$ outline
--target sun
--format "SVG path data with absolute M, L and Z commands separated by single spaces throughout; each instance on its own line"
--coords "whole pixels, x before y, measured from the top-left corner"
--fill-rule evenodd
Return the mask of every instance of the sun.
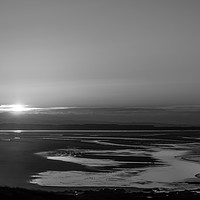
M 7 112 L 18 113 L 31 111 L 38 110 L 41 108 L 31 107 L 29 105 L 21 104 L 6 104 L 4 105 L 0 105 L 0 114 L 3 110 L 3 112 Z
M 20 104 L 13 104 L 10 109 L 11 111 L 16 112 L 22 112 L 27 110 L 27 109 L 24 105 Z

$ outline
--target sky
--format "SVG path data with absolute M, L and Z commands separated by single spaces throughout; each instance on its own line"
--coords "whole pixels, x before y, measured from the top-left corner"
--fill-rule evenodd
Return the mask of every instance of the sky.
M 200 41 L 199 37 L 200 31 L 199 21 L 200 17 L 200 1 L 196 0 L 0 0 L 0 105 L 14 104 L 18 103 L 40 107 L 49 106 L 75 106 L 108 107 L 155 106 L 190 105 L 197 105 L 200 101 L 200 64 Z

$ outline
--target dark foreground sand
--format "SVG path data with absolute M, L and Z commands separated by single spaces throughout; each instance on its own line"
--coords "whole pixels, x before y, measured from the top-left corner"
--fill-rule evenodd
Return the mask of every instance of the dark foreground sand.
M 187 200 L 185 199 L 195 200 L 200 199 L 200 190 L 191 192 L 192 191 L 170 192 L 161 192 L 150 190 L 144 190 L 140 192 L 134 192 L 130 193 L 124 192 L 126 191 L 122 189 L 112 190 L 106 189 L 102 189 L 98 191 L 89 191 L 81 192 L 83 191 L 74 190 L 65 192 L 50 192 L 31 190 L 16 188 L 14 188 L 0 187 L 0 198 L 4 200 L 20 200 L 24 199 L 35 200 L 62 200 L 66 199 L 71 200 L 122 200 L 130 200 L 132 199 L 137 200 L 154 199 L 158 200 L 162 199 L 167 200 L 172 200 L 176 199 Z

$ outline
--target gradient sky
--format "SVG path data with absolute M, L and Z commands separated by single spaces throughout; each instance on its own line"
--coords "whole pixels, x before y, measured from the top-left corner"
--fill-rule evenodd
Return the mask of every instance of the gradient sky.
M 200 100 L 200 54 L 200 27 L 199 23 L 200 15 L 200 0 L 194 0 L 64 0 L 0 0 L 0 104 L 9 104 L 20 103 L 41 106 L 117 106 L 172 105 L 199 104 Z

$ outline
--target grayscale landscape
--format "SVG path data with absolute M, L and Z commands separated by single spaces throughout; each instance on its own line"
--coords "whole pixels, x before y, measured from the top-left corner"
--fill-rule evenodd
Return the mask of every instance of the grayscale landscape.
M 80 200 L 153 199 L 200 199 L 200 78 L 200 42 L 199 37 L 200 1 L 196 0 L 59 0 L 0 0 L 0 199 L 7 200 L 22 199 L 55 200 L 59 199 Z

